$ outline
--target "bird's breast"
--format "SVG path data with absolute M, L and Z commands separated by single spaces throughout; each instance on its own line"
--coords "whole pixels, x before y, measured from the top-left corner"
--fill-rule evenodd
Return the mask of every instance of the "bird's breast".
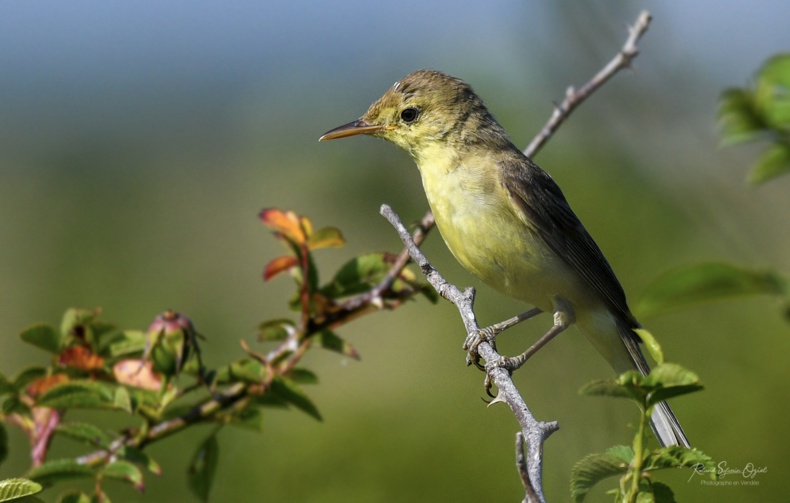
M 455 258 L 469 271 L 497 290 L 545 310 L 552 310 L 553 295 L 562 294 L 563 286 L 557 283 L 557 278 L 565 277 L 566 267 L 546 246 L 529 224 L 516 213 L 501 182 L 497 164 L 485 165 L 485 159 L 472 159 L 463 164 L 450 166 L 439 163 L 420 165 L 424 188 L 442 237 Z

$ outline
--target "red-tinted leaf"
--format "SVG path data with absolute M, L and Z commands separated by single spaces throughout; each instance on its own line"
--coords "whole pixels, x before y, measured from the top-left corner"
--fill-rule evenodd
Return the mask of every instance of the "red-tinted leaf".
M 280 273 L 288 270 L 291 268 L 299 265 L 297 258 L 290 256 L 281 256 L 270 261 L 265 267 L 263 276 L 266 281 Z
M 87 348 L 83 346 L 71 346 L 61 351 L 58 360 L 58 365 L 66 367 L 71 367 L 86 371 L 101 369 L 104 365 L 104 358 L 98 355 L 94 354 Z
M 304 244 L 306 240 L 306 236 L 303 228 L 303 224 L 298 216 L 292 211 L 283 212 L 279 209 L 264 209 L 260 214 L 260 218 L 266 226 L 279 233 L 294 243 L 300 245 Z
M 27 391 L 32 397 L 36 397 L 44 393 L 55 386 L 69 381 L 69 377 L 65 374 L 56 374 L 36 379 L 27 387 Z

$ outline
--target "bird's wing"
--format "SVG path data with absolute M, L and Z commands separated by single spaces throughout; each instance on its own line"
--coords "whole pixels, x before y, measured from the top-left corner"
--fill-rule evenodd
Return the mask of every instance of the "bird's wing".
M 613 313 L 622 321 L 633 327 L 639 326 L 627 306 L 625 294 L 613 271 L 598 246 L 570 207 L 559 187 L 548 174 L 526 157 L 510 157 L 502 162 L 501 171 L 503 182 L 510 199 L 527 224 L 536 229 L 538 235 L 548 247 L 585 281 L 601 298 Z

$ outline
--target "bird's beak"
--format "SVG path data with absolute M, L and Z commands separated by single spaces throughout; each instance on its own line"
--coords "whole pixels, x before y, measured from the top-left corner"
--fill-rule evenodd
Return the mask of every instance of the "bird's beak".
M 380 124 L 369 124 L 361 118 L 357 120 L 333 129 L 327 132 L 318 139 L 321 141 L 337 139 L 362 134 L 375 134 L 387 130 L 387 126 Z

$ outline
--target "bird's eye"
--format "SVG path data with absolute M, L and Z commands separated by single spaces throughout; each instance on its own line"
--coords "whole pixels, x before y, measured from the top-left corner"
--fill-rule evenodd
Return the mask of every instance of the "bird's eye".
M 418 110 L 415 108 L 406 108 L 401 112 L 400 117 L 405 123 L 409 123 L 414 122 L 417 118 L 419 114 Z

